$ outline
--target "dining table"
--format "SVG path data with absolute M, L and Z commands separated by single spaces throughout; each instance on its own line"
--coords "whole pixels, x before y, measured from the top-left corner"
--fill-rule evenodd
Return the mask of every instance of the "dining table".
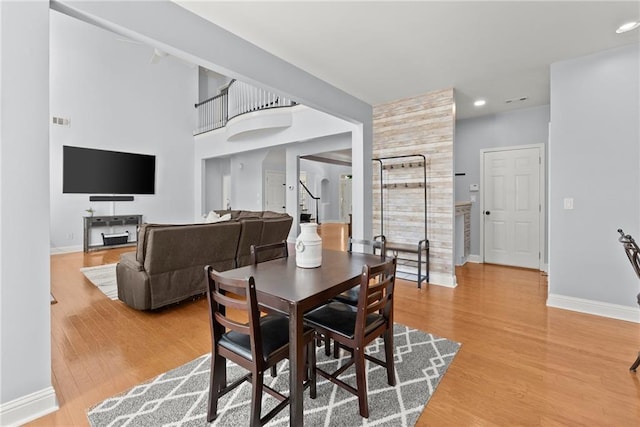
M 323 249 L 321 265 L 315 268 L 306 268 L 296 267 L 295 249 L 290 251 L 290 256 L 234 269 L 221 273 L 225 277 L 240 279 L 254 277 L 257 297 L 259 304 L 289 315 L 290 411 L 289 425 L 294 426 L 303 426 L 303 397 L 305 373 L 303 331 L 303 317 L 305 313 L 323 304 L 343 292 L 359 284 L 364 264 L 374 265 L 381 262 L 380 255 L 353 253 Z

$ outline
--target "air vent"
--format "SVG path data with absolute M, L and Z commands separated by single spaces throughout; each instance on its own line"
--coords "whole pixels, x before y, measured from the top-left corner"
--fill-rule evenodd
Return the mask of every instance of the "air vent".
M 52 123 L 55 125 L 70 127 L 70 119 L 68 118 L 57 117 L 53 116 L 52 119 Z
M 508 104 L 513 103 L 523 102 L 527 100 L 529 98 L 525 96 L 522 97 L 509 99 L 503 101 Z

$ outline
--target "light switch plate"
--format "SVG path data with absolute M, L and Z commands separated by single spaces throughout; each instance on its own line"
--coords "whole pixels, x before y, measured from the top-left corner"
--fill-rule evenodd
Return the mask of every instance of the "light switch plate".
M 477 184 L 470 184 L 469 189 L 470 192 L 474 192 L 479 191 L 479 185 Z
M 564 209 L 567 210 L 571 210 L 574 208 L 573 205 L 573 198 L 564 198 Z

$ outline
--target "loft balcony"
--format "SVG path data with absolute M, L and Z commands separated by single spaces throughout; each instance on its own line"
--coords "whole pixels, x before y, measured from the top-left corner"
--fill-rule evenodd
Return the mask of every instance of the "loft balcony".
M 224 128 L 228 140 L 237 138 L 244 133 L 264 129 L 282 128 L 291 126 L 292 120 L 290 109 L 282 107 L 291 107 L 297 104 L 290 99 L 253 86 L 246 83 L 234 80 L 220 94 L 195 105 L 198 116 L 198 125 L 193 135 L 197 135 L 214 130 Z

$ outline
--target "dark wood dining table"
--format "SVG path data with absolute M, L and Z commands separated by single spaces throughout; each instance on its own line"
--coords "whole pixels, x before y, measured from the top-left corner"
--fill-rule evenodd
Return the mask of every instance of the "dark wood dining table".
M 322 250 L 322 266 L 315 268 L 300 268 L 296 266 L 295 250 L 290 250 L 291 256 L 226 271 L 221 275 L 232 278 L 244 278 L 253 276 L 256 283 L 257 296 L 259 303 L 285 313 L 289 315 L 290 369 L 290 426 L 303 426 L 303 412 L 304 346 L 302 337 L 304 313 L 321 305 L 333 297 L 359 284 L 363 265 L 380 263 L 380 255 L 375 255 L 326 250 Z

